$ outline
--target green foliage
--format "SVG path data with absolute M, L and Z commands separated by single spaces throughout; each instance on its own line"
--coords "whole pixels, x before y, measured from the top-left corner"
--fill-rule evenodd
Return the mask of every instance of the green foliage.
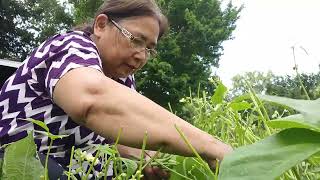
M 11 1 L 0 0 L 0 15 L 1 16 L 0 23 L 0 58 L 9 58 L 20 61 L 23 61 L 30 52 L 45 39 L 54 34 L 62 30 L 65 30 L 70 28 L 73 22 L 71 15 L 67 11 L 64 6 L 60 5 L 57 0 L 42 0 L 38 1 L 32 0 L 27 0 L 23 1 L 17 0 L 9 0 Z
M 303 89 L 300 85 L 299 80 L 297 76 L 275 76 L 272 72 L 264 73 L 255 71 L 253 72 L 248 72 L 243 75 L 237 75 L 232 78 L 233 85 L 232 94 L 234 96 L 238 96 L 246 93 L 247 88 L 246 87 L 246 82 L 250 84 L 253 88 L 256 93 L 260 94 L 260 93 L 264 94 L 273 95 L 292 98 L 295 99 L 307 99 L 306 95 L 303 93 Z M 316 99 L 320 97 L 320 72 L 315 74 L 301 74 L 300 76 L 303 86 L 306 88 L 307 92 L 311 99 Z
M 284 114 L 273 116 L 277 119 L 270 121 L 263 103 L 257 98 L 252 89 L 249 88 L 249 94 L 237 97 L 230 101 L 226 101 L 224 90 L 220 87 L 221 91 L 216 92 L 210 99 L 219 99 L 219 101 L 208 101 L 207 93 L 203 93 L 202 96 L 184 98 L 182 102 L 189 105 L 194 108 L 192 123 L 199 128 L 232 145 L 236 149 L 233 153 L 226 156 L 220 167 L 219 179 L 301 179 L 320 179 L 317 168 L 320 166 L 319 155 L 313 155 L 320 151 L 319 146 L 319 134 L 314 130 L 319 131 L 318 116 L 316 112 L 320 105 L 318 101 L 296 100 L 287 98 L 270 96 L 258 96 L 264 99 L 279 104 L 284 104 L 284 108 L 292 108 L 301 113 L 282 118 Z M 279 132 L 277 128 L 282 128 L 289 129 Z M 183 174 L 189 171 L 179 171 Z M 219 82 L 217 86 L 223 87 Z M 197 167 L 197 163 L 192 165 Z M 292 112 L 286 111 L 290 114 Z
M 32 34 L 16 26 L 20 23 L 14 22 L 17 17 L 23 22 L 24 22 L 32 15 L 25 6 L 17 1 L 10 1 L 0 0 L 0 25 L 1 23 L 0 30 L 0 58 L 6 58 L 10 57 L 14 58 L 22 56 L 22 54 L 26 54 L 29 49 L 33 46 L 34 42 L 32 40 Z
M 245 74 L 241 75 L 237 75 L 232 78 L 232 83 L 233 87 L 231 90 L 232 95 L 234 96 L 238 96 L 247 93 L 247 88 L 248 90 L 246 83 L 249 83 L 252 87 L 255 92 L 261 94 L 259 93 L 264 93 L 266 92 L 268 87 L 270 87 L 273 81 L 276 77 L 271 71 L 270 71 L 266 73 L 255 71 L 251 72 L 246 72 Z
M 225 158 L 221 165 L 219 179 L 267 179 L 273 179 L 278 178 L 281 174 L 295 165 L 307 159 L 316 153 L 320 151 L 320 130 L 320 121 L 319 114 L 317 111 L 320 107 L 319 100 L 298 100 L 273 96 L 262 96 L 261 94 L 260 98 L 290 107 L 302 113 L 274 121 L 270 121 L 264 125 L 271 124 L 275 127 L 285 128 L 287 129 L 273 135 L 251 145 L 239 148 Z M 311 173 L 308 175 L 314 178 L 319 178 L 319 177 Z M 302 165 L 302 169 L 308 168 Z M 264 173 L 269 174 L 266 177 Z M 301 176 L 301 174 L 297 174 L 297 176 Z
M 75 24 L 79 25 L 90 21 L 94 18 L 96 10 L 97 10 L 104 1 L 105 0 L 70 0 L 69 2 L 73 4 L 74 6 L 74 13 L 73 11 L 74 16 Z
M 194 158 L 188 157 L 184 157 L 178 156 L 176 160 L 178 164 L 174 169 L 179 173 L 184 175 L 185 177 L 189 177 L 189 179 L 213 180 L 214 178 L 211 173 L 208 173 L 208 170 L 203 167 L 204 166 L 199 165 L 199 162 Z M 172 174 L 170 178 L 172 180 L 184 180 L 187 179 L 183 177 L 173 173 Z
M 157 48 L 159 52 L 159 56 L 154 60 L 149 62 L 136 76 L 138 82 L 137 86 L 143 94 L 163 106 L 170 102 L 171 106 L 181 115 L 182 108 L 178 100 L 188 94 L 188 89 L 197 90 L 199 82 L 207 92 L 211 93 L 215 87 L 207 81 L 212 73 L 211 69 L 212 65 L 218 67 L 220 57 L 223 49 L 221 45 L 222 42 L 231 38 L 232 31 L 235 29 L 235 23 L 238 18 L 238 14 L 241 9 L 236 9 L 231 4 L 222 11 L 220 1 L 214 0 L 199 0 L 191 1 L 177 0 L 173 1 L 164 0 L 158 1 L 168 18 L 171 26 L 168 33 L 160 42 Z
M 6 180 L 22 180 L 20 179 L 29 180 L 40 179 L 40 176 L 44 178 L 44 169 L 40 161 L 36 157 L 36 145 L 35 145 L 32 133 L 30 133 L 27 137 L 21 140 L 11 144 L 6 147 L 5 150 L 3 162 L 2 167 L 2 174 L 1 179 Z
M 121 158 L 121 161 L 124 163 L 126 171 L 127 171 L 127 176 L 130 177 L 133 175 L 134 175 L 134 174 L 138 168 L 138 166 L 136 162 L 132 160 L 124 158 Z

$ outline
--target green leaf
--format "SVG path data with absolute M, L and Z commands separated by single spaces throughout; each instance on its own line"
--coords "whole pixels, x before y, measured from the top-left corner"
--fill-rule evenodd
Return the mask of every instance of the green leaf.
M 320 133 L 306 129 L 293 128 L 284 130 L 276 134 L 266 138 L 254 144 L 238 148 L 232 153 L 226 156 L 222 162 L 220 169 L 219 180 L 268 180 L 277 178 L 287 170 L 316 153 L 320 151 Z
M 130 177 L 134 174 L 138 167 L 135 161 L 129 159 L 123 158 L 121 158 L 122 162 L 125 164 L 126 168 L 127 177 Z
M 240 96 L 235 97 L 231 102 L 232 103 L 238 102 L 242 102 L 246 100 L 250 100 L 251 99 L 250 94 L 246 93 L 247 94 L 244 94 Z
M 55 135 L 49 132 L 38 131 L 34 130 L 34 132 L 41 134 L 42 134 L 49 137 L 50 139 L 55 140 L 59 138 L 61 139 L 65 137 L 68 137 L 70 135 Z
M 234 102 L 229 104 L 229 107 L 236 111 L 240 111 L 245 110 L 251 108 L 251 104 L 247 102 L 243 101 L 245 102 Z
M 102 153 L 112 156 L 115 156 L 117 152 L 114 148 L 107 144 L 108 145 L 92 145 L 94 146 Z
M 215 105 L 220 104 L 222 103 L 224 98 L 227 91 L 226 85 L 225 87 L 222 83 L 219 83 L 218 87 L 216 89 L 214 94 L 211 99 L 211 102 Z
M 302 114 L 295 114 L 297 115 L 293 115 L 282 118 L 277 119 L 273 120 L 267 122 L 268 126 L 272 127 L 273 128 L 280 128 L 284 129 L 293 128 L 304 128 L 312 130 L 319 131 L 320 133 L 320 128 L 312 125 L 306 120 L 305 119 Z
M 282 97 L 263 95 L 259 95 L 258 97 L 264 100 L 265 100 L 280 104 L 285 105 L 294 109 L 300 112 L 303 117 L 304 118 L 299 118 L 294 121 L 297 122 L 296 120 L 303 120 L 303 122 L 302 123 L 311 127 L 320 128 L 320 115 L 319 111 L 320 107 L 320 99 L 314 100 L 299 100 Z
M 28 121 L 32 122 L 32 123 L 37 125 L 43 128 L 46 132 L 50 132 L 49 129 L 45 123 L 41 121 L 32 119 L 25 119 Z
M 186 157 L 177 156 L 176 160 L 178 163 L 178 165 L 174 167 L 174 170 L 183 175 L 192 179 L 211 180 L 215 178 L 211 175 L 211 173 L 206 172 L 206 171 L 196 160 L 196 158 Z M 186 179 L 176 174 L 172 173 L 170 177 L 171 180 L 183 180 Z
M 44 175 L 44 169 L 40 161 L 36 157 L 36 146 L 31 132 L 27 137 L 21 140 L 15 142 L 7 146 L 5 149 L 3 164 L 2 169 L 2 180 L 30 180 L 41 179 L 39 177 Z

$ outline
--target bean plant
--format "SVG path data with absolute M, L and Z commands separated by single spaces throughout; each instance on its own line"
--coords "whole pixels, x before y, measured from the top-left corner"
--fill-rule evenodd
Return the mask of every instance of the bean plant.
M 189 122 L 219 139 L 233 146 L 234 151 L 226 156 L 221 162 L 217 162 L 215 170 L 211 168 L 198 154 L 178 126 L 175 127 L 184 141 L 194 153 L 194 157 L 184 157 L 162 153 L 160 148 L 154 157 L 146 161 L 144 157 L 149 155 L 144 148 L 148 139 L 147 131 L 144 138 L 141 157 L 133 160 L 121 157 L 116 147 L 121 134 L 121 130 L 113 145 L 97 145 L 92 147 L 97 151 L 94 155 L 80 149 L 72 149 L 69 170 L 64 172 L 68 179 L 105 179 L 109 168 L 113 169 L 114 175 L 113 179 L 130 180 L 143 178 L 143 169 L 149 165 L 161 167 L 171 173 L 170 180 L 181 180 L 185 179 L 192 180 L 210 180 L 214 179 L 225 180 L 267 180 L 272 179 L 281 180 L 320 179 L 320 112 L 320 100 L 298 100 L 281 97 L 262 95 L 258 95 L 247 85 L 248 93 L 232 99 L 228 98 L 227 88 L 220 82 L 212 81 L 217 87 L 212 98 L 205 92 L 198 91 L 196 95 L 187 97 L 181 99 L 185 109 L 190 112 Z M 47 126 L 42 122 L 34 120 L 28 120 L 43 128 L 43 132 L 30 132 L 28 137 L 6 146 L 4 157 L 0 162 L 1 169 L 0 174 L 1 179 L 38 179 L 48 179 L 47 164 L 43 167 L 36 156 L 36 147 L 33 140 L 33 133 L 43 133 L 49 137 L 51 146 L 55 139 L 65 137 L 51 134 Z M 99 161 L 103 165 L 100 173 L 93 173 L 93 168 Z M 279 107 L 280 104 L 282 112 L 276 111 L 272 106 Z M 83 164 L 88 164 L 88 168 L 84 168 Z

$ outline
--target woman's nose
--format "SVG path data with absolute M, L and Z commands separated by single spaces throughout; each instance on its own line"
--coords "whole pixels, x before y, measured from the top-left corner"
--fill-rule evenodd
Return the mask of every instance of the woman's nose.
M 136 61 L 139 61 L 139 63 L 144 62 L 147 60 L 147 56 L 145 48 L 144 50 L 143 50 L 136 52 L 134 56 Z

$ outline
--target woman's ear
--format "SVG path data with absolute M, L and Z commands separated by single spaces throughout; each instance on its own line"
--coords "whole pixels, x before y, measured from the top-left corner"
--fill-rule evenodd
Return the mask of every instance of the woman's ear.
M 108 16 L 104 14 L 100 14 L 95 18 L 94 25 L 94 35 L 99 38 L 101 33 L 105 32 L 105 31 L 107 27 L 107 23 L 108 25 L 109 20 Z

